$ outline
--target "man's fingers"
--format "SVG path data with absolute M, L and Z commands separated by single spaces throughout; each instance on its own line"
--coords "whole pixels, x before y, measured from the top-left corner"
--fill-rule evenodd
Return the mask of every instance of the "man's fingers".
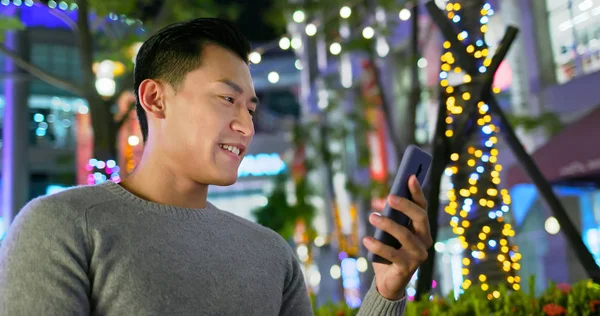
M 427 201 L 421 186 L 418 181 L 416 177 L 417 176 L 412 175 L 409 179 L 409 189 L 411 193 L 412 200 L 423 209 L 426 210 L 427 206 Z
M 431 247 L 433 243 L 431 236 L 430 229 L 429 220 L 427 212 L 421 207 L 415 203 L 407 199 L 394 196 L 390 196 L 388 199 L 388 203 L 390 207 L 403 213 L 407 216 L 412 220 L 412 225 L 414 229 L 415 233 L 421 240 L 427 248 Z
M 406 227 L 400 225 L 391 219 L 375 214 L 370 214 L 370 221 L 373 225 L 382 230 L 388 233 L 401 243 L 404 250 L 411 253 L 415 254 L 416 257 L 421 257 L 423 254 L 423 252 L 427 253 L 427 248 L 423 241 L 411 231 Z

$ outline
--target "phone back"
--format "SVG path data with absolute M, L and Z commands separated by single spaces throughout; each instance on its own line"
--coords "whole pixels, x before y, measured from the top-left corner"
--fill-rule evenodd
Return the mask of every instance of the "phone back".
M 408 185 L 408 181 L 411 175 L 415 175 L 422 187 L 425 183 L 432 160 L 432 156 L 414 145 L 410 145 L 406 149 L 391 189 L 391 194 L 412 200 L 411 194 Z M 411 219 L 400 211 L 392 209 L 386 202 L 382 215 L 392 219 L 402 226 L 410 227 L 411 223 Z M 389 234 L 381 230 L 377 229 L 374 234 L 374 238 L 398 250 L 402 245 L 398 240 Z M 369 259 L 373 262 L 377 262 L 389 264 L 389 261 L 369 252 Z

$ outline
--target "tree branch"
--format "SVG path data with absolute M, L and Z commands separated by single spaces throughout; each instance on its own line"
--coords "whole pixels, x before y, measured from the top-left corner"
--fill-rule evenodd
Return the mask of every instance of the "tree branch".
M 13 62 L 26 71 L 30 74 L 47 83 L 54 86 L 65 90 L 73 93 L 79 96 L 83 96 L 83 90 L 75 85 L 71 83 L 56 77 L 47 73 L 38 67 L 30 63 L 25 60 L 18 54 L 9 49 L 5 45 L 0 45 L 0 52 L 4 54 L 13 60 Z

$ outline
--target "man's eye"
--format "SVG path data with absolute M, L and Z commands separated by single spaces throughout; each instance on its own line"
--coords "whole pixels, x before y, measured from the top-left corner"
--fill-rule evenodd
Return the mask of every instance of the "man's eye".
M 235 102 L 234 98 L 226 96 L 224 96 L 223 99 L 228 102 L 231 103 L 235 103 Z
M 250 109 L 248 111 L 252 117 L 254 117 L 255 111 Z

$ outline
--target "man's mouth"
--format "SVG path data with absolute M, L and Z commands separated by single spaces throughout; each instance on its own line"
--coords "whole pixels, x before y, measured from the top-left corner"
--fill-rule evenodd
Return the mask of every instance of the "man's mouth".
M 233 153 L 238 156 L 239 156 L 242 151 L 243 150 L 234 145 L 219 144 L 219 145 L 222 149 L 227 150 Z

